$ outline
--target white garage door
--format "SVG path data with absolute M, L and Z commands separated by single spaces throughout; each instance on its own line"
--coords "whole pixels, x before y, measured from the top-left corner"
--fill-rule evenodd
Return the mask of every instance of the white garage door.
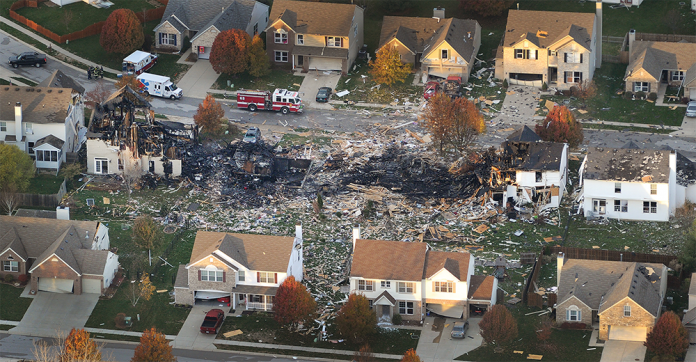
M 610 329 L 609 339 L 614 340 L 639 341 L 645 341 L 647 333 L 647 327 L 635 327 L 615 326 L 611 326 Z
M 83 278 L 82 281 L 82 293 L 86 293 L 99 294 L 101 295 L 101 287 L 102 281 L 99 279 L 89 279 Z
M 428 74 L 434 76 L 445 78 L 449 76 L 450 75 L 457 75 L 461 76 L 463 72 L 463 69 L 458 67 L 454 67 L 450 68 L 446 67 L 445 68 L 435 67 L 429 67 L 428 70 Z
M 39 278 L 39 290 L 42 291 L 52 292 L 59 293 L 73 293 L 73 279 L 43 278 Z
M 695 100 L 696 98 L 696 88 L 689 88 L 690 99 L 693 100 Z
M 326 58 L 311 57 L 309 61 L 309 69 L 324 70 L 342 70 L 342 59 Z
M 200 46 L 195 49 L 198 51 L 198 58 L 201 59 L 209 59 L 212 47 L 204 47 Z

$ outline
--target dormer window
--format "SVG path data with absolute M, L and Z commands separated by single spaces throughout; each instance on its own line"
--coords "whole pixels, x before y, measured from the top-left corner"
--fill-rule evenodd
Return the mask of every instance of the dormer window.
M 286 31 L 282 29 L 278 29 L 274 34 L 274 42 L 277 43 L 287 44 L 288 42 L 288 35 Z

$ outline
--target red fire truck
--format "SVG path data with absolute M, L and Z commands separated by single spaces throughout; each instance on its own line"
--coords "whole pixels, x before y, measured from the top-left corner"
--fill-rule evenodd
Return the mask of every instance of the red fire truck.
M 298 92 L 292 92 L 285 89 L 276 89 L 272 94 L 270 91 L 240 90 L 237 94 L 237 107 L 241 109 L 247 109 L 253 112 L 260 110 L 268 110 L 279 111 L 284 114 L 293 113 L 302 113 L 303 106 L 300 98 Z

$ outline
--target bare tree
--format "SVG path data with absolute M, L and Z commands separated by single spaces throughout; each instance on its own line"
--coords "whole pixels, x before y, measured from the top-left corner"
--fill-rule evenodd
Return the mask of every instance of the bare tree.
M 128 149 L 121 151 L 120 157 L 121 165 L 118 165 L 120 169 L 122 166 L 121 174 L 123 178 L 128 194 L 129 199 L 130 199 L 133 187 L 137 184 L 138 180 L 142 177 L 143 174 L 141 162 L 142 162 L 140 158 L 136 158 L 132 151 Z
M 581 99 L 583 103 L 583 108 L 586 107 L 587 100 L 592 99 L 597 93 L 597 87 L 594 81 L 586 79 L 572 87 L 571 90 L 572 94 Z
M 95 88 L 90 91 L 85 93 L 85 97 L 87 101 L 101 104 L 109 97 L 112 92 L 105 84 L 104 80 L 98 80 Z
M 19 207 L 21 201 L 21 197 L 16 191 L 16 187 L 12 185 L 8 185 L 0 191 L 0 208 L 4 214 L 5 213 L 11 216 L 15 210 Z
M 73 19 L 73 13 L 71 10 L 67 10 L 63 12 L 63 14 L 62 19 L 66 29 L 66 33 L 68 32 L 69 28 L 70 25 Z
M 148 276 L 146 275 L 140 281 L 132 280 L 129 288 L 130 294 L 129 298 L 133 306 L 136 306 L 138 302 L 141 298 L 146 300 L 150 300 L 156 288 L 150 281 Z

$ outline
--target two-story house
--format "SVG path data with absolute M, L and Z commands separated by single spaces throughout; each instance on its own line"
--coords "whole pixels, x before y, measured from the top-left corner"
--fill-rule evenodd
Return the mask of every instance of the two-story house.
M 474 259 L 469 253 L 433 251 L 427 243 L 359 239 L 359 231 L 354 231 L 353 250 L 350 274 L 350 292 L 364 294 L 379 319 L 389 321 L 396 314 L 400 314 L 404 320 L 422 321 L 427 311 L 451 318 L 469 318 L 469 308 L 488 308 L 495 303 L 495 295 L 497 288 L 497 281 L 490 279 L 477 279 L 475 289 L 478 293 L 470 293 L 471 280 L 474 272 Z M 475 297 L 475 303 L 469 303 L 470 295 Z
M 252 0 L 170 0 L 167 4 L 161 23 L 154 28 L 156 48 L 165 51 L 181 51 L 185 41 L 190 40 L 192 48 L 192 53 L 197 55 L 198 59 L 209 59 L 215 37 L 220 33 L 230 29 L 240 29 L 245 31 L 251 36 L 257 35 L 266 28 L 268 21 L 268 5 Z
M 495 77 L 502 80 L 507 80 L 510 85 L 516 84 L 542 87 L 544 83 L 557 89 L 566 90 L 582 82 L 593 78 L 595 68 L 601 65 L 601 56 L 598 51 L 601 46 L 601 2 L 598 2 L 598 16 L 592 13 L 578 13 L 543 11 L 509 10 L 506 30 L 496 55 Z
M 66 162 L 66 153 L 78 151 L 84 141 L 84 104 L 81 96 L 71 89 L 65 88 L 9 86 L 0 86 L 0 113 L 0 140 L 7 144 L 15 145 L 28 154 L 35 160 L 36 167 L 40 169 L 49 169 L 58 171 L 62 162 Z
M 385 16 L 383 20 L 378 51 L 384 47 L 393 47 L 397 49 L 403 62 L 413 64 L 414 69 L 421 69 L 424 77 L 431 76 L 445 78 L 450 75 L 458 75 L 467 80 L 472 69 L 481 43 L 481 28 L 476 20 L 450 18 L 444 19 L 444 8 L 435 8 L 433 18 Z
M 302 227 L 297 224 L 295 237 L 290 237 L 198 231 L 195 240 L 189 264 L 179 266 L 175 284 L 175 300 L 176 304 L 194 305 L 196 301 L 229 297 L 233 308 L 241 308 L 249 310 L 272 310 L 273 299 L 280 284 L 291 274 L 297 280 L 303 280 Z
M 346 74 L 356 58 L 359 50 L 363 43 L 363 9 L 357 5 L 330 3 L 283 0 L 275 0 L 272 5 L 269 24 L 266 30 L 266 48 L 271 64 L 278 67 L 303 70 L 301 71 L 316 70 L 339 71 Z

